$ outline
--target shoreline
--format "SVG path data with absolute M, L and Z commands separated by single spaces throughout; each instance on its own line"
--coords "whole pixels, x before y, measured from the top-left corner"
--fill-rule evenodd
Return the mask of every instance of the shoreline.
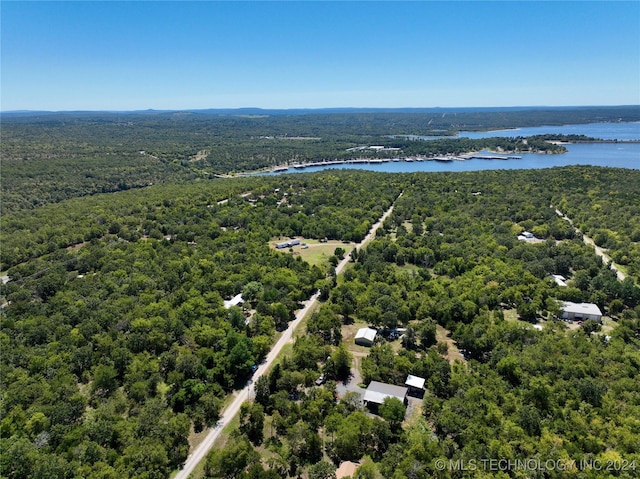
M 500 152 L 492 150 L 487 149 L 479 151 L 471 151 L 456 155 L 422 156 L 423 155 L 379 159 L 371 158 L 363 158 L 340 160 L 326 160 L 314 162 L 302 163 L 284 164 L 238 173 L 232 177 L 250 176 L 267 173 L 275 173 L 288 171 L 292 169 L 303 171 L 307 168 L 320 167 L 343 164 L 373 164 L 415 162 L 424 162 L 429 161 L 444 162 L 465 161 L 475 159 L 504 161 L 507 160 L 522 159 L 519 153 L 536 153 L 545 154 L 541 150 L 540 152 L 530 151 L 522 152 L 502 151 Z M 559 153 L 547 153 L 550 154 L 564 154 L 564 151 Z
M 432 155 L 428 156 L 422 155 L 387 158 L 359 158 L 324 160 L 304 163 L 286 163 L 273 166 L 226 175 L 214 175 L 218 177 L 237 177 L 250 176 L 268 173 L 276 173 L 294 170 L 302 172 L 308 168 L 339 165 L 377 164 L 403 162 L 424 162 L 428 161 L 445 162 L 463 161 L 477 159 L 502 161 L 507 160 L 522 159 L 521 154 L 565 155 L 567 151 L 534 150 L 518 151 L 499 151 L 488 149 L 473 151 L 452 155 Z M 640 140 L 598 139 L 593 140 L 562 142 L 549 141 L 549 143 L 557 144 L 562 146 L 576 144 L 639 144 Z

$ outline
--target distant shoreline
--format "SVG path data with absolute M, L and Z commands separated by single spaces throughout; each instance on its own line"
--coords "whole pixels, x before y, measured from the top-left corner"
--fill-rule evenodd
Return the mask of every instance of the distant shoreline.
M 375 158 L 354 158 L 342 160 L 338 159 L 301 163 L 287 163 L 238 173 L 231 175 L 214 175 L 221 178 L 251 176 L 269 173 L 281 173 L 289 171 L 297 171 L 302 172 L 308 168 L 321 167 L 327 167 L 337 165 L 359 165 L 366 164 L 373 165 L 389 163 L 434 162 L 450 163 L 457 161 L 465 161 L 477 159 L 490 161 L 520 160 L 522 154 L 563 155 L 568 151 L 531 150 L 525 151 L 497 151 L 489 149 L 484 149 L 480 151 L 472 151 L 455 155 L 433 155 L 429 156 L 419 155 L 379 159 Z M 564 142 L 549 142 L 561 145 L 584 144 L 639 144 L 640 140 L 598 139 Z
M 287 164 L 278 165 L 273 167 L 267 167 L 246 172 L 241 172 L 233 176 L 250 176 L 267 173 L 274 173 L 292 170 L 303 170 L 307 168 L 321 167 L 344 164 L 348 165 L 393 163 L 408 162 L 424 162 L 429 161 L 442 162 L 465 161 L 475 159 L 504 161 L 508 160 L 521 159 L 520 152 L 499 152 L 486 149 L 481 151 L 477 151 L 467 152 L 463 154 L 442 156 L 418 156 L 376 159 L 370 159 L 364 158 L 358 159 L 336 160 L 329 160 L 314 162 Z M 522 153 L 534 153 L 545 154 L 545 152 L 539 151 L 528 151 Z M 564 154 L 565 152 L 554 153 L 553 151 L 546 154 Z M 220 177 L 223 175 L 215 175 Z

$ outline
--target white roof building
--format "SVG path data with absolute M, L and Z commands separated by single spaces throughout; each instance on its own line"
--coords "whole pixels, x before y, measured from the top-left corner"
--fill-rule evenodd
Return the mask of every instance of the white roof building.
M 411 375 L 408 375 L 406 380 L 405 383 L 406 386 L 417 389 L 424 389 L 425 382 L 425 378 L 423 378 Z
M 224 305 L 225 309 L 228 309 L 233 306 L 237 306 L 243 303 L 244 303 L 244 299 L 242 297 L 241 293 L 235 296 L 229 300 L 224 300 Z
M 371 381 L 364 395 L 363 400 L 367 403 L 382 404 L 387 397 L 394 397 L 401 401 L 404 404 L 406 400 L 406 396 L 408 391 L 408 387 L 397 386 L 376 381 Z
M 576 303 L 565 301 L 559 306 L 562 311 L 562 318 L 574 320 L 584 320 L 593 319 L 600 321 L 603 315 L 598 306 L 592 303 Z
M 552 274 L 551 276 L 554 280 L 558 286 L 565 287 L 567 286 L 566 279 L 564 276 L 555 274 Z
M 377 330 L 371 328 L 365 327 L 367 328 L 362 328 L 358 330 L 355 336 L 355 343 L 362 346 L 372 346 L 375 340 L 377 334 Z
M 528 243 L 534 243 L 543 242 L 543 240 L 536 238 L 533 234 L 533 233 L 526 231 L 525 231 L 518 235 L 517 238 L 518 240 L 527 242 Z

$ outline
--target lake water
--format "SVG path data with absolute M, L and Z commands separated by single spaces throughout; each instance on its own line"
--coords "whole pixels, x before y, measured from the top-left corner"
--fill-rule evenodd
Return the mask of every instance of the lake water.
M 618 139 L 619 140 L 640 140 L 640 122 L 633 122 L 631 123 L 597 123 L 573 125 L 555 126 L 545 126 L 513 129 L 483 132 L 471 132 L 461 131 L 458 136 L 474 139 L 492 137 L 502 137 L 529 136 L 545 134 L 563 134 L 568 135 L 573 134 L 608 140 Z
M 412 162 L 390 162 L 374 164 L 343 164 L 295 169 L 290 169 L 284 172 L 273 172 L 265 174 L 276 174 L 319 171 L 327 169 L 358 169 L 382 172 L 438 172 L 449 171 L 453 172 L 504 169 L 533 169 L 572 165 L 585 165 L 615 167 L 631 169 L 640 169 L 640 143 L 597 143 L 566 145 L 568 153 L 553 155 L 529 153 L 517 153 L 522 159 L 496 160 L 486 160 L 476 159 L 463 161 L 441 162 L 434 161 Z M 640 122 L 632 123 L 599 123 L 576 125 L 534 127 L 485 132 L 460 132 L 459 136 L 471 138 L 529 136 L 549 133 L 572 134 L 581 134 L 591 137 L 609 140 L 640 140 Z

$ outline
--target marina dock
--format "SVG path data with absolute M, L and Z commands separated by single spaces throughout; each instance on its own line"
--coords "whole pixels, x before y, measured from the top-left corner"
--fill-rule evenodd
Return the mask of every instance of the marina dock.
M 443 162 L 462 161 L 474 159 L 489 160 L 499 160 L 522 159 L 522 156 L 512 155 L 482 154 L 473 153 L 456 156 L 446 156 L 424 157 L 419 156 L 415 157 L 374 159 L 364 158 L 360 158 L 341 160 L 340 159 L 303 163 L 297 163 L 289 165 L 279 166 L 272 169 L 274 173 L 287 171 L 291 168 L 299 170 L 311 167 L 322 167 L 334 165 L 365 164 L 380 164 L 390 162 L 413 162 L 432 161 Z

